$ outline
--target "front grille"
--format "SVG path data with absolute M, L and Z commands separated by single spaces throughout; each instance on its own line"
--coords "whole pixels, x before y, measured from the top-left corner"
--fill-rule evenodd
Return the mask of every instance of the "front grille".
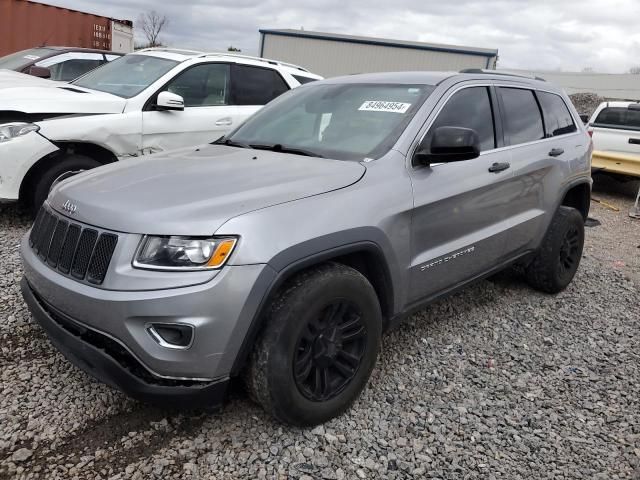
M 102 285 L 118 240 L 118 236 L 112 233 L 104 232 L 100 233 L 95 229 L 70 222 L 64 218 L 60 217 L 43 206 L 40 210 L 33 225 L 29 238 L 30 246 L 39 257 L 52 268 L 56 269 L 64 275 L 70 275 L 77 280 L 89 282 L 96 285 Z

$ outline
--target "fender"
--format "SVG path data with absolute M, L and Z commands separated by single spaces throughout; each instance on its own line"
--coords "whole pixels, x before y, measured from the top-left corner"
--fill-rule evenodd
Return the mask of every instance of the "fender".
M 254 313 L 248 329 L 233 364 L 230 375 L 237 376 L 243 368 L 264 323 L 264 312 L 279 289 L 291 276 L 304 269 L 317 264 L 358 252 L 366 252 L 374 255 L 379 259 L 384 278 L 383 282 L 386 298 L 380 302 L 387 302 L 389 307 L 388 318 L 394 315 L 397 303 L 394 296 L 396 281 L 399 281 L 399 272 L 390 266 L 389 257 L 390 249 L 384 250 L 378 243 L 369 240 L 357 241 L 319 250 L 312 250 L 320 244 L 327 245 L 327 238 L 321 237 L 291 247 L 277 254 L 268 264 L 271 268 L 265 269 L 255 283 L 250 296 L 260 293 L 255 289 L 261 289 L 264 284 L 268 285 L 263 291 L 262 299 Z M 251 307 L 244 306 L 241 316 L 251 314 L 245 310 Z M 344 234 L 349 232 L 342 232 L 338 238 L 346 239 Z M 327 237 L 336 237 L 336 233 Z

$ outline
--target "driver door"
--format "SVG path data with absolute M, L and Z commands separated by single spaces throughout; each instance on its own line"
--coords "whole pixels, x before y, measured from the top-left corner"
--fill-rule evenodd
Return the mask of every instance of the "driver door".
M 184 97 L 184 111 L 162 111 L 154 108 L 155 98 L 149 108 L 143 112 L 142 138 L 143 150 L 145 154 L 211 142 L 230 131 L 246 118 L 247 114 L 236 106 L 230 105 L 230 65 L 223 63 L 206 63 L 193 66 L 181 72 L 162 89 Z
M 411 167 L 410 173 L 414 194 L 414 207 L 412 219 L 411 244 L 412 249 L 410 303 L 418 302 L 447 291 L 490 270 L 504 260 L 510 217 L 509 203 L 514 194 L 512 176 L 509 166 L 510 152 L 499 148 L 503 142 L 496 128 L 498 117 L 497 101 L 491 88 L 486 86 L 470 86 L 457 91 L 448 99 L 426 134 L 427 143 L 436 128 L 445 126 L 471 128 L 477 132 L 480 138 L 481 156 L 470 160 Z M 507 167 L 499 171 L 491 171 L 496 163 Z

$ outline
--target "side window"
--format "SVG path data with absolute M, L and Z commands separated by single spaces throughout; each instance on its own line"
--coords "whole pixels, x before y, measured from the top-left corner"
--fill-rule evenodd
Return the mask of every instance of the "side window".
M 238 105 L 264 105 L 283 93 L 289 90 L 289 88 L 277 71 L 271 69 L 242 65 L 233 65 L 233 86 L 232 103 Z
M 185 107 L 192 107 L 226 105 L 228 104 L 229 81 L 230 75 L 230 68 L 228 64 L 214 63 L 198 65 L 188 69 L 181 73 L 176 77 L 166 86 L 164 90 L 182 96 L 185 103 Z
M 577 128 L 574 122 L 569 110 L 561 97 L 552 93 L 542 92 L 536 92 L 543 112 L 546 132 L 546 137 L 551 137 L 576 132 Z
M 432 135 L 437 128 L 445 126 L 461 127 L 473 129 L 478 133 L 481 145 L 481 151 L 490 150 L 496 148 L 496 143 L 494 121 L 489 91 L 487 87 L 471 87 L 459 91 L 452 96 L 441 111 L 431 127 L 428 135 Z
M 302 85 L 315 81 L 316 81 L 316 79 L 299 75 L 292 75 L 294 79 L 295 79 Z
M 506 139 L 509 145 L 516 145 L 542 139 L 544 138 L 544 131 L 542 118 L 538 104 L 532 90 L 513 88 L 501 87 L 497 89 L 500 93 L 503 101 L 504 113 L 503 123 L 505 127 Z
M 61 81 L 71 81 L 98 67 L 104 63 L 104 57 L 100 54 L 96 53 L 70 52 L 45 59 L 35 64 L 36 66 L 47 67 L 51 72 L 50 80 Z

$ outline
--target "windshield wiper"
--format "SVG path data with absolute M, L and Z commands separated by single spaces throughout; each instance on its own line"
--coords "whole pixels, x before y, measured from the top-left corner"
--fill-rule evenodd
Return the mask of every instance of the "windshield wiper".
M 253 148 L 252 146 L 245 143 L 235 141 L 222 137 L 217 140 L 213 142 L 211 142 L 211 144 L 215 144 L 229 146 L 241 148 Z
M 276 152 L 287 153 L 313 157 L 324 158 L 323 156 L 315 152 L 309 150 L 292 147 L 288 147 L 281 144 L 266 145 L 258 144 L 250 144 L 250 147 L 255 149 L 262 150 L 268 150 Z

